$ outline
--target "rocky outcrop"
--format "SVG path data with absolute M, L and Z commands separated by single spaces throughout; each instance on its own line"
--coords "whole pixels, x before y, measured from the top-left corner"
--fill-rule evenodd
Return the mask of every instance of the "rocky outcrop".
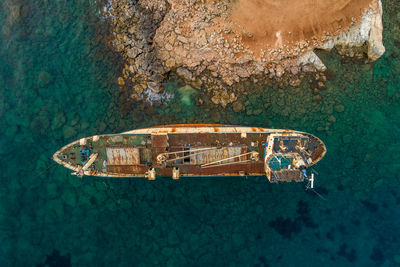
M 362 17 L 361 23 L 353 26 L 347 31 L 341 33 L 323 44 L 323 45 L 316 47 L 317 48 L 329 51 L 336 46 L 341 47 L 341 51 L 345 50 L 350 51 L 363 46 L 366 46 L 366 53 L 370 61 L 375 61 L 384 54 L 385 50 L 382 40 L 382 33 L 383 29 L 382 20 L 382 5 L 380 0 L 378 1 L 374 1 Z M 315 55 L 310 56 L 311 60 L 304 56 L 299 58 L 298 64 L 304 64 L 311 63 L 318 69 L 324 68 L 322 61 Z M 346 54 L 354 57 L 354 52 L 351 52 Z
M 167 70 L 164 67 L 162 63 L 159 59 L 158 51 L 153 44 L 154 35 L 169 8 L 166 2 L 162 0 L 158 1 L 139 1 L 134 3 L 130 1 L 112 1 L 106 10 L 106 14 L 112 27 L 113 46 L 123 57 L 125 61 L 125 66 L 122 77 L 118 77 L 118 84 L 132 86 L 140 95 L 146 88 L 156 93 L 161 92 L 161 83 Z
M 113 30 L 113 45 L 122 55 L 126 64 L 118 83 L 134 89 L 133 98 L 137 99 L 139 95 L 149 90 L 155 93 L 163 92 L 162 83 L 168 73 L 175 73 L 195 88 L 209 92 L 212 102 L 224 106 L 235 101 L 239 92 L 233 89 L 237 83 L 251 77 L 265 77 L 269 79 L 287 77 L 287 84 L 297 85 L 303 72 L 318 71 L 326 71 L 326 66 L 313 51 L 316 48 L 328 50 L 340 46 L 339 52 L 352 56 L 355 48 L 366 48 L 366 53 L 370 60 L 377 60 L 385 51 L 382 42 L 382 10 L 380 0 L 371 0 L 370 4 L 359 17 L 355 16 L 348 27 L 339 25 L 336 34 L 326 32 L 322 38 L 313 38 L 309 40 L 302 40 L 291 45 L 286 44 L 282 39 L 284 35 L 279 32 L 275 34 L 276 41 L 272 44 L 260 45 L 254 41 L 253 34 L 231 20 L 232 2 L 228 0 L 215 1 L 181 0 L 140 0 L 136 2 L 121 0 L 112 2 L 106 12 Z

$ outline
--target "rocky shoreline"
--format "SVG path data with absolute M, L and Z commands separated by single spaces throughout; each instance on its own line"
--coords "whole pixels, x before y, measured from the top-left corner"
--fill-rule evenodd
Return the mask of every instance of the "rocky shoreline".
M 164 90 L 162 84 L 168 76 L 176 74 L 192 87 L 208 93 L 214 104 L 225 106 L 230 103 L 234 103 L 234 109 L 240 111 L 240 103 L 235 102 L 240 94 L 246 90 L 240 82 L 250 79 L 254 82 L 266 83 L 273 80 L 282 86 L 298 86 L 306 73 L 320 73 L 316 77 L 317 88 L 324 88 L 326 67 L 314 52 L 314 49 L 331 50 L 335 46 L 341 55 L 374 61 L 384 53 L 385 49 L 382 43 L 382 9 L 380 0 L 372 0 L 368 7 L 359 16 L 352 17 L 350 24 L 346 27 L 338 25 L 338 30 L 332 33 L 326 32 L 322 38 L 314 38 L 289 45 L 281 44 L 280 34 L 276 33 L 277 43 L 273 45 L 266 45 L 259 52 L 246 45 L 246 38 L 251 40 L 252 34 L 231 21 L 233 1 L 227 0 L 222 1 L 190 0 L 186 1 L 172 0 L 149 0 L 129 1 L 111 1 L 104 11 L 112 29 L 112 45 L 122 56 L 125 62 L 121 77 L 117 81 L 119 85 L 131 90 L 131 99 L 136 100 L 142 99 L 146 93 L 159 94 Z

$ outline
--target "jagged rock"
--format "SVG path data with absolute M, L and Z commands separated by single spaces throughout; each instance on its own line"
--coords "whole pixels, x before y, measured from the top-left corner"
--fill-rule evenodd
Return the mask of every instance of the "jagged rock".
M 159 54 L 159 58 L 164 61 L 167 61 L 170 57 L 170 53 L 166 50 L 162 50 Z
M 249 73 L 245 67 L 246 66 L 237 66 L 233 69 L 235 73 L 235 74 L 242 78 L 250 76 L 249 75 Z
M 200 89 L 202 85 L 202 81 L 199 79 L 194 80 L 192 83 L 191 83 L 194 88 L 199 89 Z
M 181 42 L 186 44 L 187 43 L 188 43 L 187 37 L 186 39 L 184 36 L 179 35 L 177 38 L 177 40 Z
M 201 31 L 200 32 L 197 40 L 197 44 L 201 47 L 203 47 L 203 46 L 207 45 L 207 39 L 206 34 L 204 30 L 203 30 Z
M 147 87 L 151 90 L 156 93 L 159 93 L 161 90 L 161 85 L 159 83 L 155 82 L 147 82 Z
M 326 67 L 317 55 L 312 51 L 309 51 L 299 57 L 297 63 L 298 66 L 304 66 L 310 64 L 314 66 L 318 71 L 325 71 L 326 69 Z M 304 72 L 304 67 L 303 70 Z
M 282 76 L 284 73 L 285 72 L 283 67 L 281 65 L 277 65 L 276 68 L 275 72 L 277 77 L 282 77 Z
M 173 68 L 175 65 L 175 59 L 171 58 L 170 58 L 165 62 L 165 66 L 168 68 Z
M 293 75 L 297 75 L 299 72 L 299 67 L 295 66 L 292 66 L 290 69 L 290 70 Z
M 218 96 L 216 95 L 214 95 L 211 99 L 212 102 L 216 105 L 218 105 L 220 102 L 220 100 Z
M 167 43 L 166 42 L 165 48 L 168 52 L 169 51 L 173 50 L 173 48 L 171 44 Z
M 123 77 L 118 77 L 117 82 L 118 85 L 123 86 L 125 83 Z
M 309 64 L 302 66 L 302 71 L 305 72 L 315 72 L 316 70 L 314 66 L 315 65 Z
M 178 67 L 176 71 L 178 75 L 184 79 L 189 81 L 192 80 L 193 76 L 192 72 L 185 68 L 181 67 Z
M 140 94 L 144 91 L 145 87 L 144 89 L 143 86 L 139 84 L 138 84 L 134 86 L 134 90 L 139 94 Z
M 131 48 L 127 51 L 127 55 L 128 57 L 133 59 L 137 57 L 138 54 L 142 52 L 143 51 L 137 48 Z

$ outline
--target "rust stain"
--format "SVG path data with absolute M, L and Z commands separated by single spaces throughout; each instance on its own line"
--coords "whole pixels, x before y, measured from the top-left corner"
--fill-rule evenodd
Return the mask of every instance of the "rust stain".
M 171 125 L 159 126 L 154 126 L 157 127 L 178 127 L 182 128 L 189 127 L 197 128 L 202 127 L 218 127 L 225 126 L 229 126 L 231 125 L 221 124 L 169 124 Z
M 155 147 L 168 147 L 168 135 L 153 135 L 151 136 L 152 142 L 152 146 Z
M 219 128 L 215 127 L 214 128 L 214 132 L 219 132 L 220 131 Z
M 112 147 L 108 147 L 106 148 L 107 160 L 107 164 L 110 165 L 135 165 L 140 163 L 139 153 L 139 149 L 137 148 L 131 148 L 123 147 L 125 148 Z
M 134 165 L 111 165 L 113 166 L 108 166 L 109 171 L 113 173 L 124 174 L 127 176 L 136 176 L 133 174 L 138 173 L 142 173 L 141 177 L 142 175 L 143 177 L 144 172 L 146 172 L 147 168 L 146 166 Z
M 190 163 L 195 165 L 198 164 L 200 165 L 227 158 L 240 155 L 242 152 L 242 147 L 226 147 L 224 148 L 211 150 L 190 157 Z M 228 160 L 224 163 L 234 162 L 239 160 L 237 157 L 236 159 L 232 159 Z M 194 153 L 196 152 L 191 152 Z

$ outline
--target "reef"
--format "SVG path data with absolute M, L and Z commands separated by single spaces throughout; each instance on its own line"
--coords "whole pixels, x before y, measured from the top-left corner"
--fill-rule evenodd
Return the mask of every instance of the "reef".
M 277 80 L 284 85 L 298 86 L 306 73 L 321 73 L 326 71 L 326 66 L 314 51 L 320 49 L 329 51 L 334 47 L 344 56 L 371 61 L 377 60 L 385 51 L 382 41 L 382 8 L 380 0 L 335 0 L 321 1 L 301 0 L 291 1 L 290 7 L 285 2 L 245 0 L 232 1 L 186 0 L 149 0 L 129 1 L 124 0 L 110 2 L 103 11 L 111 26 L 111 44 L 122 56 L 124 63 L 122 74 L 118 79 L 118 84 L 132 90 L 131 97 L 135 100 L 142 99 L 146 92 L 160 94 L 163 90 L 163 82 L 171 75 L 177 75 L 194 88 L 203 90 L 209 94 L 213 103 L 225 106 L 236 101 L 238 97 L 245 89 L 240 83 L 250 78 L 254 82 L 268 82 L 268 80 Z M 321 88 L 326 79 L 322 78 L 319 82 Z M 234 110 L 242 110 L 237 102 Z

